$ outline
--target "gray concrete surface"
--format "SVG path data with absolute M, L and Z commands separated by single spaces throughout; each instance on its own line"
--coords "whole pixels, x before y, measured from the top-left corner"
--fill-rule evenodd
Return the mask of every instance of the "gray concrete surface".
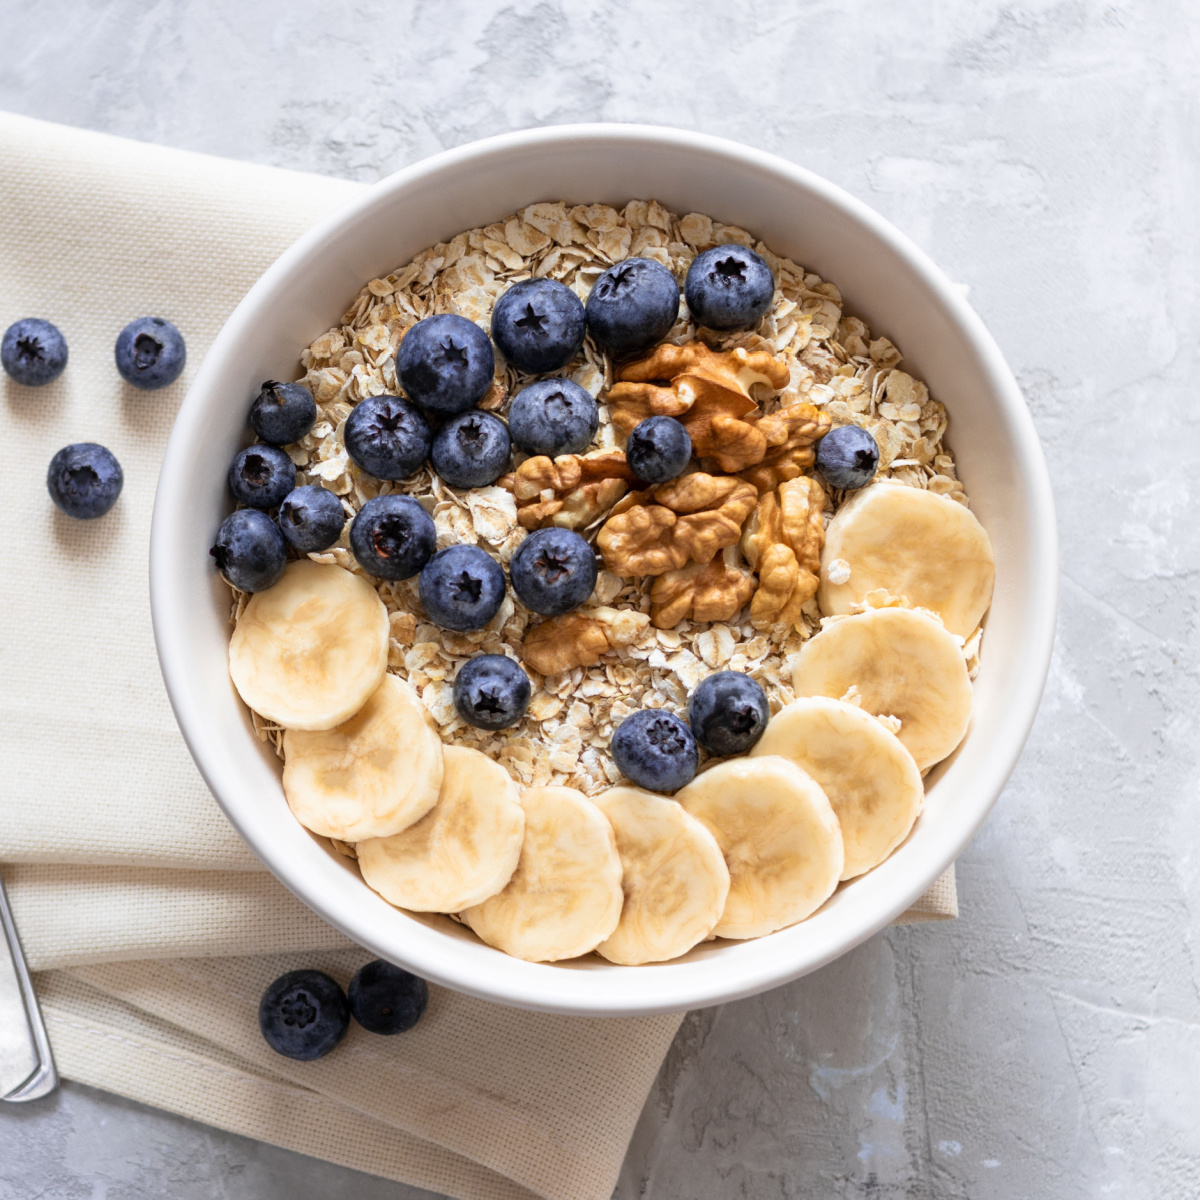
M 652 121 L 728 135 L 812 167 L 883 211 L 963 282 L 1020 376 L 1053 471 L 1063 537 L 1061 633 L 1042 713 L 1013 782 L 959 866 L 963 918 L 956 925 L 888 931 L 818 974 L 765 996 L 689 1017 L 644 1111 L 617 1193 L 621 1200 L 715 1200 L 727 1197 L 1127 1198 L 1173 1200 L 1200 1195 L 1200 983 L 1195 948 L 1200 892 L 1200 809 L 1195 751 L 1200 684 L 1195 591 L 1200 565 L 1195 492 L 1198 183 L 1198 11 L 1181 0 L 1135 3 L 968 0 L 917 6 L 870 0 L 511 3 L 293 0 L 288 6 L 188 0 L 3 0 L 0 107 L 149 140 L 368 181 L 438 149 L 511 128 L 584 119 Z M 0 1116 L 0 1199 L 51 1197 L 414 1200 L 419 1194 L 69 1085 L 54 1100 Z

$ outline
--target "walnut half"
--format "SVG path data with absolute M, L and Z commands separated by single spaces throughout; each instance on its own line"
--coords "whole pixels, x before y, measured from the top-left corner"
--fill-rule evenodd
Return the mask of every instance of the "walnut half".
M 650 616 L 636 611 L 598 607 L 592 609 L 580 610 L 544 621 L 526 634 L 521 650 L 522 660 L 543 675 L 554 675 L 574 668 L 595 665 L 602 655 L 620 646 L 629 645 L 637 642 L 650 624 Z
M 617 448 L 578 455 L 565 455 L 552 459 L 546 456 L 536 456 L 526 459 L 511 477 L 512 489 L 518 508 L 518 521 L 529 531 L 551 525 L 574 529 L 584 528 L 604 514 L 625 494 L 634 475 L 626 463 L 624 452 Z
M 669 571 L 657 577 L 652 585 L 650 614 L 654 625 L 659 628 L 672 628 L 685 618 L 700 622 L 728 621 L 749 601 L 756 588 L 755 578 L 742 565 L 736 547 L 730 546 L 725 549 L 707 565 L 693 563 L 679 570 Z
M 759 498 L 756 511 L 747 523 L 741 541 L 741 549 L 758 576 L 758 588 L 751 603 L 750 618 L 755 628 L 766 628 L 778 624 L 800 626 L 802 605 L 816 594 L 821 551 L 824 540 L 823 512 L 825 496 L 820 484 L 809 475 L 785 482 Z

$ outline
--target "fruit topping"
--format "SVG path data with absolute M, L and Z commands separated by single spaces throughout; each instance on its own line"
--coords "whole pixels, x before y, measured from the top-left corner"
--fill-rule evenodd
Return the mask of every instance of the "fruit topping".
M 471 321 L 454 314 L 439 314 L 419 321 L 405 333 L 396 357 L 396 373 L 401 385 L 409 399 L 426 409 L 445 415 L 461 413 L 474 406 L 484 395 L 492 383 L 495 365 L 493 348 L 485 332 Z
M 278 520 L 280 531 L 290 546 L 302 555 L 326 550 L 338 540 L 348 518 L 340 499 L 325 488 L 313 484 L 295 488 L 285 496 L 279 507 Z
M 672 792 L 686 785 L 694 777 L 698 763 L 697 744 L 692 732 L 678 716 L 665 710 L 646 708 L 634 712 L 623 720 L 614 732 L 611 741 L 611 752 L 614 762 L 624 775 L 640 787 L 659 792 Z
M 130 322 L 117 337 L 114 349 L 117 370 L 128 383 L 145 390 L 153 390 L 167 386 L 175 381 L 183 371 L 186 360 L 186 347 L 180 331 L 170 322 L 158 317 L 143 317 Z
M 688 702 L 688 721 L 696 739 L 711 755 L 722 756 L 745 754 L 758 742 L 766 729 L 770 714 L 767 698 L 761 686 L 749 676 L 737 671 L 722 671 L 706 676 L 692 692 Z
M 744 246 L 735 243 L 715 247 L 698 255 L 689 268 L 685 283 L 685 294 L 689 310 L 697 325 L 720 331 L 744 330 L 754 327 L 766 312 L 774 296 L 774 280 L 769 266 L 761 256 Z
M 268 380 L 263 383 L 259 394 L 252 403 L 249 416 L 251 426 L 261 441 L 272 445 L 281 446 L 297 442 L 311 430 L 316 420 L 317 408 L 310 390 L 301 383 Z
M 873 436 L 867 430 L 852 424 L 834 429 L 827 433 L 818 445 L 816 456 L 816 466 L 831 487 L 846 490 L 862 488 L 875 476 L 879 458 L 879 448 Z
M 0 340 L 0 365 L 13 380 L 26 386 L 36 387 L 49 383 L 62 373 L 68 361 L 68 348 L 65 339 L 56 326 L 49 322 L 38 318 L 25 318 L 10 325 Z
M 630 467 L 639 478 L 653 484 L 665 483 L 681 474 L 691 460 L 692 442 L 685 427 L 679 421 L 667 416 L 653 416 L 637 424 L 630 434 L 625 449 L 626 459 Z
M 436 551 L 436 531 L 433 520 L 417 500 L 407 496 L 389 495 L 368 500 L 353 519 L 350 534 L 351 549 L 362 568 L 371 575 L 390 580 L 407 579 L 421 571 Z
M 508 728 L 521 719 L 527 710 L 531 694 L 531 681 L 518 663 L 502 654 L 482 654 L 472 658 L 460 668 L 454 680 L 453 697 L 456 710 L 467 723 L 478 728 L 493 730 Z
M 345 993 L 335 980 L 323 972 L 315 970 L 296 970 L 279 977 L 266 988 L 260 1001 L 258 1015 L 260 1031 L 270 1047 L 279 1054 L 298 1061 L 311 1061 L 326 1055 L 342 1041 L 349 1027 L 350 1010 Z
M 123 487 L 123 471 L 117 459 L 107 448 L 95 443 L 77 443 L 62 448 L 52 457 L 47 474 L 47 487 L 54 503 L 67 515 L 79 519 L 93 519 L 104 515 L 113 507 Z
M 422 605 L 430 619 L 441 627 L 461 632 L 479 629 L 488 624 L 498 611 L 506 593 L 505 573 L 496 560 L 480 547 L 469 545 L 455 545 L 435 553 L 420 571 L 419 592 Z
M 275 585 L 283 575 L 287 563 L 285 543 L 278 527 L 266 514 L 255 509 L 242 509 L 233 513 L 221 524 L 210 552 L 218 569 L 231 586 L 245 592 L 260 592 Z
M 508 428 L 502 420 L 487 412 L 469 411 L 447 421 L 434 436 L 430 456 L 432 467 L 445 482 L 454 487 L 463 489 L 490 485 L 508 470 L 511 459 L 511 442 Z
M 374 1034 L 391 1035 L 407 1031 L 416 1025 L 426 1010 L 429 995 L 426 981 L 391 963 L 375 959 L 361 967 L 352 978 L 348 990 L 349 1009 L 355 1020 L 366 1030 Z
M 422 466 L 430 452 L 431 434 L 426 418 L 411 404 L 399 396 L 379 395 L 361 401 L 351 412 L 345 423 L 344 442 L 349 457 L 363 470 L 379 479 L 396 480 L 410 476 Z
M 572 360 L 582 345 L 585 334 L 585 314 L 583 305 L 575 293 L 561 283 L 545 277 L 519 282 L 508 288 L 493 308 L 491 327 L 492 338 L 509 363 L 522 372 L 536 375 L 557 370 Z
M 643 258 L 630 258 L 614 265 L 601 274 L 590 291 L 586 307 L 588 330 L 598 345 L 616 360 L 639 354 L 664 338 L 678 318 L 680 292 L 677 282 L 669 269 L 656 261 Z
M 242 450 L 235 457 L 228 473 L 228 481 L 231 492 L 238 502 L 264 511 L 277 507 L 295 486 L 296 467 L 286 452 L 278 447 L 266 445 L 253 445 Z
M 510 574 L 514 590 L 521 601 L 532 610 L 547 616 L 555 616 L 570 611 L 585 602 L 593 591 L 598 575 L 598 566 L 595 553 L 584 537 L 570 530 L 551 526 L 534 532 L 522 542 L 511 559 Z
M 591 442 L 597 431 L 599 420 L 598 404 L 591 394 L 578 384 L 568 379 L 553 378 L 534 382 L 517 393 L 511 403 L 508 415 L 508 426 L 512 439 L 521 450 L 528 454 L 554 457 L 582 452 Z

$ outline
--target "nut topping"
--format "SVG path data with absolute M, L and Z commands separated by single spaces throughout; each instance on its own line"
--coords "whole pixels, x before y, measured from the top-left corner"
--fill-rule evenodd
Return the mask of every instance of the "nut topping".
M 758 588 L 751 603 L 750 614 L 752 624 L 758 629 L 780 624 L 800 627 L 802 606 L 816 594 L 821 551 L 824 540 L 823 510 L 825 498 L 821 485 L 811 477 L 803 476 L 780 484 L 775 492 L 768 492 L 759 498 L 756 511 L 747 523 L 741 541 L 741 550 L 758 575 Z
M 512 476 L 512 490 L 518 506 L 518 520 L 525 529 L 530 531 L 550 525 L 576 530 L 586 527 L 609 510 L 625 494 L 634 475 L 627 465 L 623 451 L 612 449 L 595 451 L 582 455 L 565 455 L 552 459 L 546 456 L 536 456 L 525 460 Z
M 579 667 L 593 666 L 602 655 L 617 647 L 633 644 L 639 640 L 649 625 L 650 617 L 637 611 L 600 607 L 570 613 L 544 621 L 526 634 L 520 653 L 524 662 L 543 675 L 554 675 Z
M 657 628 L 672 628 L 685 618 L 704 623 L 730 620 L 751 598 L 757 585 L 753 576 L 742 565 L 737 549 L 731 545 L 707 565 L 693 563 L 681 569 L 666 572 L 655 579 L 651 589 L 651 619 Z

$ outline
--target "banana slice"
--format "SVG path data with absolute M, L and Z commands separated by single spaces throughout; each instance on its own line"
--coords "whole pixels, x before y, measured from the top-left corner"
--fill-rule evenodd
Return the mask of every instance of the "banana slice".
M 761 936 L 804 920 L 825 902 L 837 887 L 844 863 L 842 836 L 835 813 L 819 784 L 792 762 L 780 756 L 731 759 L 701 774 L 675 796 L 677 802 L 711 831 L 723 853 L 730 872 L 730 887 L 725 907 L 713 933 L 721 938 L 746 939 Z
M 968 672 L 957 640 L 932 617 L 906 608 L 891 607 L 872 610 L 833 622 L 803 646 L 793 671 L 796 696 L 844 697 L 856 686 L 863 710 L 876 715 L 893 715 L 902 721 L 898 736 L 923 772 L 952 752 L 965 735 L 970 718 L 972 693 Z
M 519 789 L 502 766 L 475 749 L 447 746 L 443 750 L 444 771 L 437 803 L 423 818 L 394 836 L 359 841 L 356 847 L 359 866 L 365 882 L 391 903 L 407 910 L 452 913 L 477 904 L 503 889 L 515 871 L 520 855 L 525 822 Z
M 247 706 L 286 729 L 326 730 L 340 724 L 357 712 L 381 683 L 387 667 L 389 622 L 386 608 L 369 582 L 337 566 L 319 564 L 306 559 L 290 563 L 278 584 L 251 597 L 235 629 L 229 647 L 229 670 L 235 686 Z
M 949 631 L 967 639 L 978 625 L 991 601 L 994 578 L 994 560 L 989 536 L 975 516 L 963 504 L 923 489 L 892 483 L 877 483 L 863 489 L 839 510 L 827 527 L 817 601 L 823 614 L 846 614 L 872 590 L 882 589 L 897 597 L 904 596 L 907 604 L 937 612 Z M 830 567 L 837 559 L 850 568 L 842 583 L 831 582 Z M 844 568 L 834 578 L 844 578 Z
M 822 697 L 795 700 L 773 716 L 750 756 L 779 755 L 793 761 L 817 781 L 831 803 L 841 828 L 845 854 L 841 880 L 854 878 L 884 861 L 909 833 L 923 802 L 923 783 L 915 761 L 896 736 L 883 727 L 875 717 L 852 704 Z
M 519 863 L 507 886 L 496 895 L 459 913 L 463 920 L 485 943 L 521 959 L 547 962 L 573 958 L 590 952 L 616 929 L 622 907 L 621 864 L 612 827 L 599 808 L 576 789 L 554 786 L 527 788 L 520 799 L 525 815 L 525 832 Z
M 282 783 L 287 801 L 297 819 L 314 833 L 347 842 L 386 837 L 400 832 L 424 816 L 436 804 L 443 775 L 443 749 L 436 725 L 413 688 L 396 677 L 388 674 L 366 703 L 350 720 L 329 731 L 286 730 L 283 739 L 285 762 Z
M 595 949 L 611 962 L 629 966 L 675 959 L 709 936 L 723 912 L 729 888 L 729 873 L 719 847 L 711 833 L 673 800 L 633 787 L 619 786 L 602 793 L 593 800 L 612 824 L 623 871 L 624 903 L 616 930 Z

